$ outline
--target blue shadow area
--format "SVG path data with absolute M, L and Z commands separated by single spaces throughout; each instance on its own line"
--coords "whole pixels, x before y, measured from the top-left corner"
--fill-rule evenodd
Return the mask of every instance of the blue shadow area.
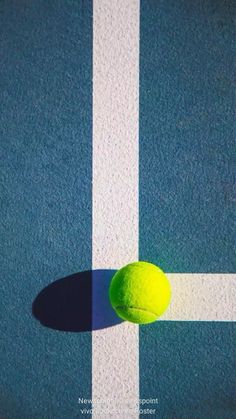
M 113 326 L 122 322 L 111 307 L 108 296 L 109 285 L 112 277 L 116 271 L 110 270 L 89 270 L 71 275 L 55 281 L 44 288 L 35 299 L 32 306 L 32 312 L 35 318 L 40 321 L 42 325 L 59 331 L 76 332 L 83 332 L 101 329 Z
M 116 271 L 114 270 L 103 270 L 101 269 L 92 271 L 92 293 L 93 297 L 92 302 L 92 330 L 96 330 L 114 326 L 123 322 L 123 320 L 118 317 L 112 307 L 110 303 L 108 293 L 111 280 Z

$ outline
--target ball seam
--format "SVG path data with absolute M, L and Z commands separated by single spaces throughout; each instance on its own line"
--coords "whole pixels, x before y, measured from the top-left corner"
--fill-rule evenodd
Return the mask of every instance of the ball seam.
M 158 316 L 158 314 L 149 310 L 143 308 L 132 306 L 117 306 L 114 308 L 118 309 L 122 309 L 120 310 L 126 309 L 124 310 L 128 309 L 132 309 L 141 311 L 152 314 L 156 316 Z

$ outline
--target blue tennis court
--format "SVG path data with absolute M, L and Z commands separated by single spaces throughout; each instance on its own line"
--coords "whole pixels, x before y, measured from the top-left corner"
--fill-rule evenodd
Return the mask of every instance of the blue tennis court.
M 152 416 L 161 419 L 236 419 L 235 342 L 236 338 L 235 315 L 232 308 L 235 292 L 235 140 L 234 107 L 235 5 L 233 1 L 141 0 L 81 0 L 19 1 L 0 2 L 0 93 L 1 97 L 0 132 L 0 258 L 1 264 L 0 419 L 75 419 L 98 416 L 90 411 L 82 412 L 79 398 L 90 399 L 106 396 L 107 388 L 121 387 L 121 393 L 115 391 L 120 405 L 124 393 L 144 400 L 157 399 Z M 124 325 L 108 307 L 106 297 L 110 279 L 120 262 L 125 263 L 125 252 L 128 259 L 147 260 L 160 266 L 177 281 L 184 275 L 201 275 L 200 287 L 216 276 L 222 304 L 214 309 L 209 290 L 202 287 L 203 305 L 195 307 L 196 279 L 190 301 L 197 319 L 176 318 L 126 330 Z M 115 360 L 120 351 L 120 374 L 129 369 L 129 357 L 135 354 L 134 365 L 122 382 L 118 381 Z M 107 361 L 107 376 L 99 374 L 99 362 L 105 362 Z M 121 412 L 102 417 L 122 419 L 127 416 Z M 209 303 L 211 312 L 210 318 L 201 307 Z M 107 43 L 114 37 L 116 41 L 111 48 L 107 52 Z M 138 411 L 129 418 L 148 415 Z M 129 136 L 135 139 L 129 149 Z M 40 294 L 39 305 L 33 305 Z M 129 201 L 127 190 L 133 191 Z M 133 331 L 132 347 L 128 348 Z

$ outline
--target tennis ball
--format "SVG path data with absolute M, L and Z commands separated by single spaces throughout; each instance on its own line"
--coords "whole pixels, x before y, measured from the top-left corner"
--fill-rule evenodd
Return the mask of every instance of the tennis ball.
M 116 272 L 111 281 L 109 291 L 109 296 L 112 307 L 121 319 L 140 324 L 150 323 L 156 321 L 165 310 L 169 304 L 171 296 L 171 290 L 169 282 L 165 274 L 159 267 L 147 262 L 140 261 L 128 264 Z

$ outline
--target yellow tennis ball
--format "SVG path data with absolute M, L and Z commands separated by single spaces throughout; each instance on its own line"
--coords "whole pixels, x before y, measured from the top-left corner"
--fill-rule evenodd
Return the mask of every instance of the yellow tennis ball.
M 166 309 L 168 307 L 171 297 L 171 289 L 170 284 L 165 274 L 159 267 L 147 262 L 140 261 L 128 264 L 116 272 L 111 281 L 109 292 L 109 296 L 112 307 L 121 319 L 140 324 L 150 323 L 156 321 Z

